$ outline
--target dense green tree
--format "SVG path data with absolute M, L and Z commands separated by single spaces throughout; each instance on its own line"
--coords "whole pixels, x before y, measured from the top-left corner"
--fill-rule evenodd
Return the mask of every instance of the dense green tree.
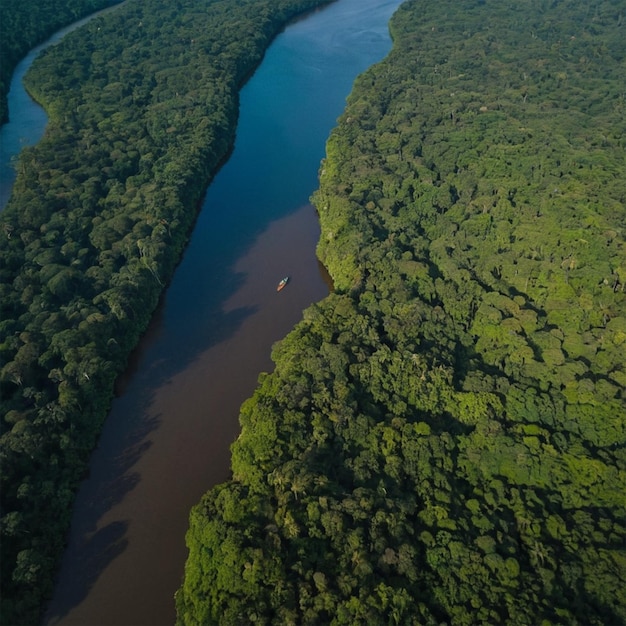
M 42 42 L 60 28 L 96 11 L 116 4 L 118 0 L 6 0 L 0 6 L 0 62 L 0 123 L 6 122 L 8 118 L 7 97 L 13 72 L 16 66 L 29 50 Z
M 625 483 L 626 408 L 623 347 L 626 340 L 624 279 L 626 203 L 623 98 L 626 69 L 623 42 L 624 2 L 566 0 L 557 3 L 529 0 L 514 4 L 485 0 L 428 2 L 408 0 L 390 22 L 395 46 L 387 59 L 358 78 L 343 116 L 330 138 L 315 198 L 323 229 L 317 252 L 334 279 L 335 293 L 305 312 L 303 321 L 274 349 L 275 371 L 264 377 L 241 413 L 242 432 L 232 449 L 233 479 L 206 494 L 191 514 L 186 577 L 177 595 L 178 623 L 347 624 L 620 624 L 626 622 Z M 264 579 L 248 577 L 251 569 L 268 573 Z M 236 501 L 236 515 L 224 504 Z

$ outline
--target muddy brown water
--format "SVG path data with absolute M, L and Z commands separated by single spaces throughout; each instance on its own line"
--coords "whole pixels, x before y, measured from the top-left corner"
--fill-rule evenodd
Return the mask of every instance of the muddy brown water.
M 71 536 L 50 617 L 52 623 L 83 625 L 98 624 L 162 624 L 173 623 L 173 595 L 181 579 L 187 514 L 208 487 L 229 477 L 229 446 L 239 433 L 237 417 L 241 403 L 254 387 L 260 372 L 272 369 L 268 347 L 286 334 L 300 320 L 303 308 L 327 295 L 329 286 L 313 254 L 319 231 L 315 210 L 309 205 L 271 224 L 232 268 L 241 278 L 238 288 L 221 302 L 223 312 L 240 320 L 237 330 L 197 353 L 186 367 L 166 378 L 157 374 L 151 386 L 151 372 L 137 373 L 126 383 L 123 395 L 115 400 L 91 467 L 90 476 L 83 484 L 78 499 Z M 158 315 L 146 339 L 153 346 L 143 346 L 144 353 L 153 350 L 160 322 Z M 279 294 L 275 288 L 286 267 L 290 269 L 290 282 Z M 155 371 L 163 367 L 166 356 L 154 363 Z

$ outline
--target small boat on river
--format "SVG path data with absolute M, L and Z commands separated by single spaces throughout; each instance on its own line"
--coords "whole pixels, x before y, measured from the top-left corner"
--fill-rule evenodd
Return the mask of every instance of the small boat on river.
M 286 276 L 280 281 L 277 287 L 277 291 L 281 291 L 287 284 L 289 280 L 289 276 Z

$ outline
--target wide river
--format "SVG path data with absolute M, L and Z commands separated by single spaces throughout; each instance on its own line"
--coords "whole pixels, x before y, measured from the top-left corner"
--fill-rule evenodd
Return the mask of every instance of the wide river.
M 89 477 L 81 486 L 76 502 L 69 542 L 45 623 L 86 626 L 109 625 L 166 625 L 175 622 L 173 596 L 181 582 L 187 552 L 184 541 L 189 511 L 207 489 L 229 477 L 229 447 L 239 432 L 238 415 L 240 404 L 253 393 L 259 373 L 271 370 L 270 348 L 300 320 L 304 308 L 328 294 L 327 280 L 314 255 L 319 232 L 315 211 L 307 202 L 315 187 L 326 140 L 342 110 L 356 75 L 384 57 L 391 47 L 387 23 L 401 0 L 340 0 L 293 23 L 272 44 L 260 68 L 242 90 L 240 116 L 234 153 L 209 188 L 191 241 L 150 327 L 120 384 L 97 449 L 92 456 Z M 278 294 L 275 287 L 284 274 L 292 277 L 287 287 Z M 20 111 L 10 111 L 13 122 L 30 107 L 22 104 Z

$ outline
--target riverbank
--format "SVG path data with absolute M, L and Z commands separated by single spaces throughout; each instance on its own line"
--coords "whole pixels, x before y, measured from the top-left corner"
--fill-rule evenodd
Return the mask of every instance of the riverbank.
M 53 34 L 48 39 L 31 50 L 17 63 L 12 74 L 6 100 L 8 109 L 11 113 L 10 118 L 0 126 L 0 212 L 4 209 L 9 199 L 17 174 L 16 167 L 21 150 L 25 147 L 35 145 L 43 136 L 48 119 L 44 109 L 28 94 L 23 83 L 24 77 L 36 58 L 49 47 L 55 44 L 68 34 L 97 17 L 105 14 L 109 11 L 117 9 L 123 1 L 99 10 L 62 28 Z
M 128 381 L 123 395 L 115 399 L 90 464 L 90 473 L 78 493 L 69 544 L 65 552 L 53 600 L 44 623 L 80 626 L 100 617 L 108 624 L 172 624 L 175 618 L 172 596 L 180 580 L 187 553 L 184 541 L 189 511 L 201 496 L 206 485 L 222 482 L 230 476 L 230 446 L 239 431 L 237 418 L 243 394 L 255 387 L 259 372 L 271 370 L 269 347 L 299 322 L 303 308 L 327 295 L 327 286 L 316 264 L 315 247 L 320 233 L 314 208 L 307 206 L 273 223 L 228 270 L 238 285 L 217 304 L 225 321 L 216 323 L 215 314 L 204 323 L 214 340 L 194 347 L 181 345 L 175 355 L 158 340 L 164 331 L 170 293 L 156 312 L 150 336 L 142 340 L 139 370 Z M 287 267 L 292 279 L 287 288 L 277 295 L 275 284 Z M 147 580 L 140 574 L 153 572 Z
M 0 57 L 3 61 L 0 65 L 0 123 L 4 124 L 8 118 L 15 110 L 7 98 L 14 81 L 14 71 L 29 50 L 43 41 L 58 29 L 76 21 L 79 17 L 91 15 L 98 11 L 116 4 L 108 0 L 73 0 L 69 2 L 56 2 L 52 0 L 23 0 L 18 3 L 3 3 L 0 9 Z

